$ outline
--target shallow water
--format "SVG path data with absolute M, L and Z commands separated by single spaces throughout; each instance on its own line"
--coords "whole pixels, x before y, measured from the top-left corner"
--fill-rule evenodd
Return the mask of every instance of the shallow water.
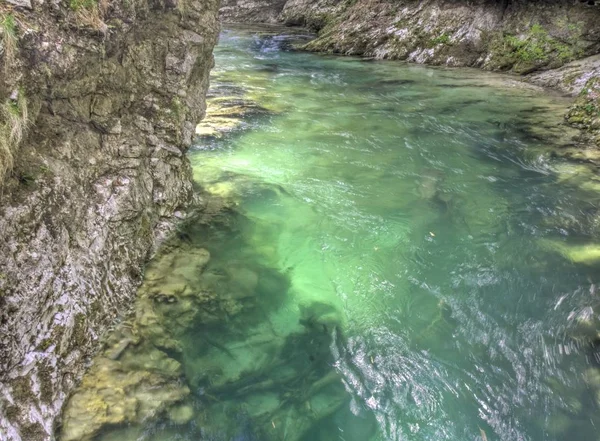
M 158 422 L 130 439 L 297 440 L 302 441 L 451 440 L 598 440 L 598 366 L 594 346 L 595 341 L 598 271 L 596 249 L 599 195 L 589 167 L 552 158 L 551 149 L 559 147 L 562 101 L 503 77 L 467 70 L 454 70 L 308 54 L 289 50 L 289 42 L 298 38 L 230 29 L 224 31 L 216 53 L 213 96 L 237 95 L 257 104 L 237 128 L 220 137 L 201 137 L 191 154 L 196 181 L 208 190 L 236 201 L 228 226 L 191 226 L 185 238 L 210 251 L 215 274 L 228 274 L 255 304 L 221 324 L 198 323 L 184 338 L 183 367 L 194 398 L 195 420 L 185 424 Z M 130 438 L 121 430 L 104 435 L 103 440 Z

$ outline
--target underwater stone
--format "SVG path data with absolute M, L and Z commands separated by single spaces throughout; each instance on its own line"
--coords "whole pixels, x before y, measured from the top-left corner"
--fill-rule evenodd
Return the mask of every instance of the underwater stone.
M 566 433 L 569 429 L 572 423 L 571 419 L 567 416 L 561 413 L 549 416 L 548 421 L 546 427 L 549 433 L 555 435 L 563 433 Z
M 169 418 L 173 423 L 178 424 L 185 424 L 192 420 L 194 416 L 194 411 L 191 405 L 179 405 L 169 409 L 168 414 Z
M 600 369 L 596 368 L 588 368 L 584 373 L 584 379 L 587 384 L 592 388 L 597 389 L 595 390 L 600 390 Z
M 171 377 L 140 369 L 136 370 L 131 365 L 127 368 L 120 362 L 100 357 L 88 372 L 70 400 L 64 414 L 64 422 L 61 434 L 61 441 L 90 441 L 107 425 L 131 423 L 139 423 L 160 412 L 168 406 L 184 399 L 190 392 L 186 386 L 173 382 Z
M 230 283 L 231 289 L 230 294 L 235 298 L 241 298 L 253 295 L 258 285 L 258 275 L 253 271 L 247 268 L 241 267 L 232 267 L 227 269 L 227 273 L 230 278 Z
M 341 316 L 336 307 L 330 304 L 322 302 L 314 302 L 307 305 L 300 305 L 301 317 L 300 324 L 310 329 L 327 332 L 340 325 L 341 321 Z
M 557 241 L 543 239 L 539 242 L 545 247 L 551 249 L 559 253 L 572 262 L 593 266 L 600 264 L 600 245 L 596 244 L 575 245 Z
M 117 360 L 121 355 L 127 348 L 132 341 L 131 339 L 124 339 L 108 351 L 107 352 L 107 357 L 112 360 Z

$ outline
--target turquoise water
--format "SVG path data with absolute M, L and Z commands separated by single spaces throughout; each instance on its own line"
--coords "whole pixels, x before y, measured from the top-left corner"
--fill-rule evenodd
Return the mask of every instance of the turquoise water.
M 218 223 L 192 225 L 182 236 L 192 244 L 209 249 L 212 258 L 203 277 L 212 277 L 213 283 L 242 306 L 219 320 L 198 321 L 184 337 L 182 363 L 191 394 L 194 419 L 179 423 L 163 419 L 127 438 L 122 431 L 106 434 L 102 440 L 144 439 L 249 441 L 516 440 L 598 440 L 600 373 L 596 352 L 598 291 L 598 206 L 600 199 L 592 167 L 568 162 L 553 155 L 566 131 L 559 127 L 565 102 L 507 78 L 469 70 L 454 70 L 308 54 L 291 50 L 289 44 L 302 36 L 228 28 L 221 36 L 212 86 L 213 110 L 218 102 L 240 119 L 222 136 L 201 136 L 190 155 L 197 183 L 209 191 L 225 198 L 230 207 Z
M 594 242 L 599 194 L 559 181 L 570 166 L 548 157 L 549 140 L 541 136 L 559 123 L 561 100 L 520 87 L 512 81 L 467 70 L 445 70 L 402 64 L 320 56 L 286 50 L 286 37 L 255 36 L 241 30 L 225 30 L 216 53 L 215 94 L 238 85 L 275 112 L 246 118 L 246 127 L 219 140 L 202 139 L 191 156 L 197 180 L 205 185 L 221 184 L 236 197 L 247 222 L 241 233 L 247 243 L 280 271 L 289 271 L 291 285 L 282 305 L 270 312 L 269 320 L 285 332 L 286 324 L 298 324 L 299 306 L 322 301 L 340 313 L 340 335 L 330 346 L 332 361 L 348 395 L 348 404 L 318 424 L 305 439 L 463 440 L 480 438 L 510 440 L 595 439 L 598 410 L 592 387 L 584 379 L 585 370 L 594 366 L 593 348 L 573 340 L 576 317 L 596 300 L 597 267 L 574 263 L 548 245 L 548 240 L 565 245 Z

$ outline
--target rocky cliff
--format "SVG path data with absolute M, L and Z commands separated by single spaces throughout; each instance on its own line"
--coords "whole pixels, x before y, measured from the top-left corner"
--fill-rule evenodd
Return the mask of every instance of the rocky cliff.
M 19 5 L 0 4 L 0 177 L 2 181 L 0 189 L 0 440 L 31 441 L 52 439 L 56 416 L 98 345 L 97 339 L 127 308 L 141 280 L 142 268 L 157 243 L 172 229 L 174 219 L 185 216 L 185 209 L 193 200 L 190 165 L 184 154 L 205 109 L 204 99 L 218 31 L 217 0 L 34 0 L 32 4 L 24 0 Z

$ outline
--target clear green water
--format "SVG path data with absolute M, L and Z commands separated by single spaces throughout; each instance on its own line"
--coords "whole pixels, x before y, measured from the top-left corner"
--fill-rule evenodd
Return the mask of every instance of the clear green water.
M 321 435 L 312 434 L 305 439 L 467 440 L 480 438 L 482 428 L 489 439 L 515 440 L 596 439 L 597 406 L 582 376 L 593 360 L 586 348 L 576 347 L 569 335 L 574 314 L 593 303 L 593 287 L 598 278 L 597 268 L 578 266 L 548 249 L 540 239 L 592 242 L 598 195 L 558 182 L 560 161 L 551 162 L 541 152 L 548 146 L 530 133 L 540 126 L 558 124 L 555 108 L 565 103 L 481 73 L 331 57 L 281 50 L 286 38 L 259 37 L 240 30 L 224 31 L 215 55 L 218 86 L 242 86 L 279 114 L 248 118 L 249 129 L 213 142 L 201 141 L 191 157 L 199 183 L 229 182 L 248 221 L 241 231 L 244 241 L 280 271 L 289 271 L 291 288 L 278 308 L 269 313 L 269 321 L 283 333 L 298 322 L 299 306 L 315 301 L 331 304 L 340 312 L 344 337 L 332 345 L 333 363 L 341 375 L 350 403 L 326 421 Z
M 291 38 L 231 29 L 223 31 L 217 51 L 213 94 L 245 93 L 270 110 L 245 117 L 243 127 L 220 139 L 200 138 L 191 155 L 196 180 L 203 186 L 235 199 L 237 206 L 226 228 L 197 226 L 188 234 L 211 251 L 213 267 L 248 268 L 259 278 L 245 273 L 236 279 L 256 294 L 256 306 L 220 325 L 198 325 L 185 343 L 184 364 L 198 417 L 188 425 L 158 425 L 145 435 L 148 439 L 249 441 L 253 440 L 350 441 L 403 440 L 598 440 L 599 409 L 592 375 L 598 365 L 593 346 L 579 336 L 578 322 L 596 317 L 598 266 L 573 262 L 556 250 L 595 242 L 599 194 L 578 184 L 593 177 L 585 169 L 547 154 L 559 120 L 562 100 L 517 86 L 515 82 L 469 70 L 451 70 L 323 56 L 285 50 Z

